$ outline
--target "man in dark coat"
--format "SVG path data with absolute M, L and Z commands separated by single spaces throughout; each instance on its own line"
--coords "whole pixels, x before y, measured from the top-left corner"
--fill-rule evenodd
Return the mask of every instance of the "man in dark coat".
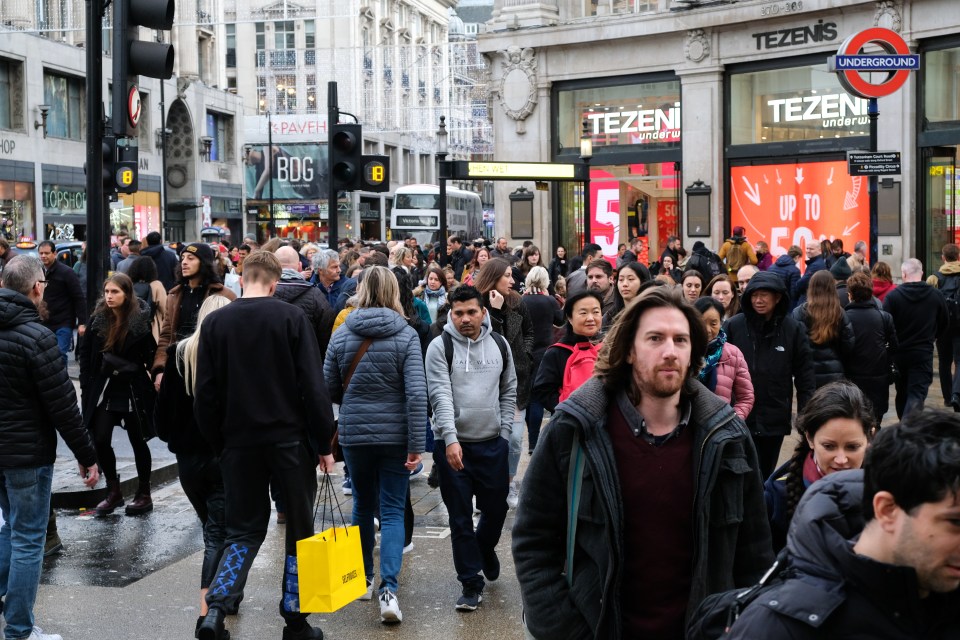
M 291 247 L 281 247 L 275 252 L 283 270 L 273 296 L 299 307 L 307 316 L 314 330 L 320 350 L 321 364 L 325 356 L 336 314 L 325 296 L 317 287 L 311 285 L 300 275 L 298 253 Z
M 41 301 L 46 285 L 40 263 L 30 256 L 17 256 L 5 266 L 0 294 L 0 395 L 3 399 L 0 411 L 0 510 L 9 532 L 0 539 L 0 573 L 5 579 L 0 588 L 7 637 L 56 638 L 61 636 L 34 634 L 33 610 L 40 579 L 50 504 L 53 467 L 57 451 L 57 432 L 61 435 L 80 463 L 80 473 L 87 487 L 95 486 L 99 477 L 95 451 L 89 435 L 82 423 L 74 388 L 67 375 L 55 335 L 41 324 L 36 305 Z
M 806 267 L 803 275 L 797 282 L 794 289 L 790 292 L 795 307 L 806 301 L 806 293 L 809 282 L 815 272 L 828 268 L 819 243 L 814 241 L 808 241 L 806 245 Z
M 895 403 L 898 417 L 902 417 L 912 411 L 923 407 L 933 376 L 932 364 L 935 340 L 949 330 L 949 319 L 946 301 L 940 290 L 922 281 L 923 267 L 919 260 L 912 258 L 905 261 L 901 266 L 902 284 L 888 293 L 884 300 L 883 307 L 893 318 L 899 344 L 895 360 L 897 370 Z
M 773 561 L 772 546 L 756 454 L 748 431 L 731 407 L 695 380 L 708 340 L 699 315 L 678 291 L 656 286 L 644 292 L 626 308 L 607 337 L 594 376 L 557 407 L 526 472 L 513 532 L 513 553 L 522 596 L 526 627 L 537 638 L 679 638 L 684 636 L 684 620 L 708 594 L 754 584 Z M 567 487 L 580 498 L 568 503 Z
M 769 476 L 775 469 L 783 439 L 791 431 L 793 390 L 796 385 L 798 411 L 802 411 L 807 401 L 815 390 L 814 366 L 811 348 L 804 327 L 789 315 L 790 303 L 783 280 L 777 275 L 768 271 L 758 273 L 752 277 L 741 300 L 741 312 L 727 322 L 727 341 L 739 348 L 747 362 L 755 393 L 754 409 L 746 420 L 757 450 L 763 477 Z
M 38 249 L 40 260 L 43 265 L 45 282 L 44 300 L 47 312 L 42 324 L 56 335 L 64 367 L 73 341 L 73 331 L 76 326 L 80 338 L 84 335 L 87 318 L 86 298 L 81 288 L 78 277 L 74 271 L 56 258 L 57 253 L 55 244 L 48 240 L 40 243 Z
M 161 236 L 159 232 L 154 231 L 147 234 L 145 247 L 141 248 L 141 256 L 147 256 L 153 259 L 157 268 L 158 278 L 166 291 L 170 291 L 177 283 L 177 278 L 179 267 L 179 262 L 175 253 L 163 246 Z
M 782 255 L 771 265 L 767 271 L 779 275 L 785 282 L 786 290 L 790 295 L 791 301 L 795 300 L 793 292 L 794 292 L 801 276 L 797 263 L 803 254 L 798 245 L 792 245 L 788 250 L 786 254 Z M 796 306 L 792 302 L 791 307 Z
M 910 416 L 900 425 L 881 430 L 868 449 L 863 469 L 833 473 L 812 485 L 798 504 L 787 539 L 790 574 L 747 606 L 726 637 L 731 640 L 850 638 L 942 640 L 960 637 L 960 571 L 958 567 L 956 523 L 958 515 L 956 478 L 960 476 L 960 417 L 943 412 L 928 411 Z

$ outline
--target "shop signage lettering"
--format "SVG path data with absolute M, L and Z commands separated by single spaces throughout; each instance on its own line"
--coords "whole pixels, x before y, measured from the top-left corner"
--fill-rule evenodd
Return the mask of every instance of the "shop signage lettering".
M 591 113 L 586 116 L 591 122 L 592 134 L 597 135 L 608 135 L 626 133 L 634 133 L 639 134 L 639 140 L 657 140 L 676 139 L 680 138 L 681 118 L 680 102 L 676 102 L 672 107 L 665 109 L 661 108 L 645 110 Z
M 766 104 L 770 107 L 773 123 L 821 121 L 824 128 L 835 127 L 847 127 L 868 122 L 867 110 L 868 104 L 865 99 L 845 94 L 833 94 L 815 95 L 767 100 Z
M 0 139 L 0 153 L 7 155 L 12 154 L 16 146 L 15 140 L 11 139 Z
M 43 205 L 45 210 L 49 212 L 59 213 L 86 212 L 86 195 L 85 190 L 77 189 L 67 189 L 52 185 L 45 185 L 43 189 Z
M 837 23 L 820 20 L 815 25 L 751 34 L 756 42 L 756 49 L 760 50 L 802 45 L 836 40 L 838 33 Z

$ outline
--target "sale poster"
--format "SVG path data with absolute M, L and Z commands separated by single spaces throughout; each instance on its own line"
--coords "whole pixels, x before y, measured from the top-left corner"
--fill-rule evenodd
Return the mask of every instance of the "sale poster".
M 674 200 L 659 200 L 657 203 L 657 231 L 658 249 L 657 253 L 658 259 L 666 248 L 668 239 L 671 236 L 678 235 L 679 226 L 677 216 L 677 202 Z
M 804 251 L 808 243 L 841 238 L 845 251 L 852 253 L 854 244 L 859 241 L 869 242 L 869 205 L 868 178 L 861 176 L 848 176 L 846 161 L 822 162 L 740 166 L 731 168 L 731 227 L 743 226 L 749 242 L 766 241 L 774 258 L 785 254 L 791 245 L 798 245 Z
M 590 215 L 590 238 L 586 241 L 598 244 L 602 250 L 603 257 L 615 267 L 620 234 L 620 183 L 611 173 L 598 169 L 590 169 L 591 210 Z

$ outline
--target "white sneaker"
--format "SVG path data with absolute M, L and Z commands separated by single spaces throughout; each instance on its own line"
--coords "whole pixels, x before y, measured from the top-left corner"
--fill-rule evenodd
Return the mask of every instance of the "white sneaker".
M 388 623 L 398 623 L 402 621 L 402 616 L 396 595 L 388 589 L 385 589 L 379 597 L 379 601 L 381 614 L 381 622 Z
M 373 580 L 368 578 L 366 582 L 367 586 L 367 589 L 365 593 L 359 597 L 359 600 L 368 601 L 372 600 L 373 590 Z
M 63 640 L 61 635 L 56 634 L 47 634 L 43 633 L 42 629 L 38 627 L 34 626 L 31 633 L 26 640 Z
M 515 509 L 518 505 L 519 492 L 518 485 L 516 480 L 511 482 L 509 487 L 507 499 L 507 503 L 509 508 Z
M 405 555 L 411 552 L 414 548 L 414 544 L 411 540 L 411 543 L 407 545 L 403 548 L 402 553 Z

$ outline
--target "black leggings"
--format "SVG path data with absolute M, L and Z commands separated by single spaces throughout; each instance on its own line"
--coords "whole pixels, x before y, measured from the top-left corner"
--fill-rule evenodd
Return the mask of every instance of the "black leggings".
M 134 414 L 108 411 L 105 407 L 98 407 L 91 422 L 91 430 L 101 473 L 108 479 L 115 478 L 117 474 L 117 468 L 116 457 L 112 448 L 112 436 L 114 427 L 123 420 L 126 427 L 127 434 L 134 453 L 138 479 L 141 484 L 148 484 L 150 480 L 152 464 L 152 457 L 149 447 L 140 434 Z

